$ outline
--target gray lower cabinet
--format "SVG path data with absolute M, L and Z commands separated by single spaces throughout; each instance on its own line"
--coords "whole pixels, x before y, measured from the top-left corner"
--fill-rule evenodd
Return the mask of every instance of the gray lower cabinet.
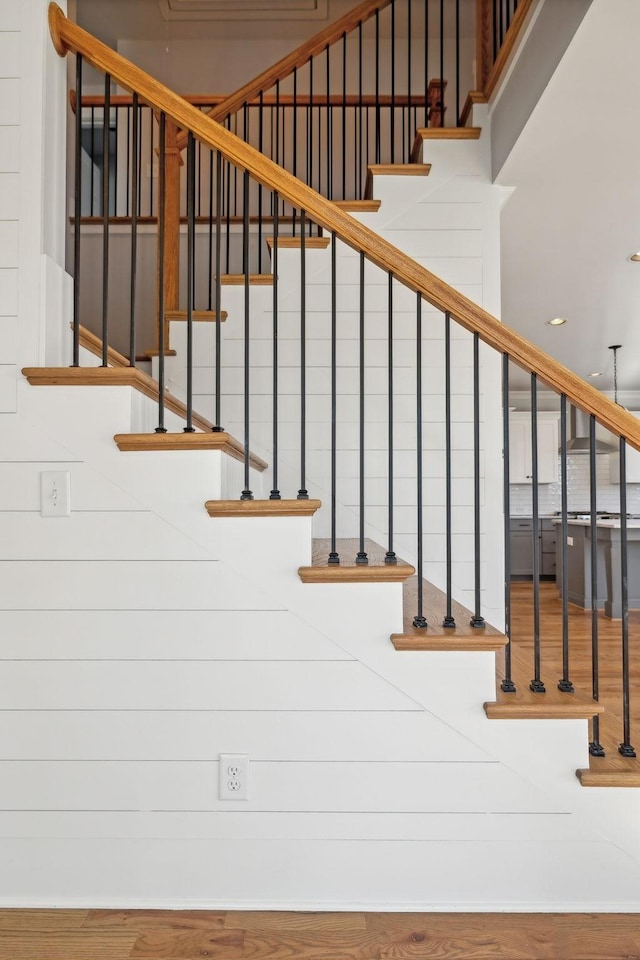
M 533 578 L 533 519 L 526 517 L 511 517 L 510 522 L 511 578 L 524 580 Z M 556 571 L 556 525 L 549 519 L 543 518 L 538 520 L 538 536 L 540 552 L 540 576 L 546 578 L 555 579 Z

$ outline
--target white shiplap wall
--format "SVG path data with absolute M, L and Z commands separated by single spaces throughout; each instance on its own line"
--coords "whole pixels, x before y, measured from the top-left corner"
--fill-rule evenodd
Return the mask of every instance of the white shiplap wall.
M 15 382 L 18 347 L 18 266 L 19 132 L 21 101 L 21 5 L 19 0 L 6 0 L 0 7 L 0 412 L 15 411 Z

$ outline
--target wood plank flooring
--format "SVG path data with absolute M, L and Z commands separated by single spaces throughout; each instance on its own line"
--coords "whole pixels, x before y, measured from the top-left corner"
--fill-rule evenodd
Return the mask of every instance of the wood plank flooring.
M 533 676 L 533 590 L 531 582 L 513 582 L 512 587 L 512 621 L 513 673 L 519 696 L 564 698 L 572 695 L 558 693 L 557 683 L 562 674 L 562 607 L 555 583 L 545 582 L 540 584 L 541 607 L 540 621 L 542 678 L 548 691 L 546 695 L 528 694 L 528 685 Z M 606 709 L 600 720 L 601 741 L 606 751 L 605 759 L 591 758 L 590 767 L 597 770 L 616 769 L 640 773 L 640 760 L 623 759 L 618 753 L 618 746 L 622 739 L 622 714 L 621 621 L 608 619 L 601 613 L 598 618 L 599 650 L 599 699 Z M 592 689 L 591 612 L 569 604 L 570 661 L 569 674 L 578 696 L 590 698 Z M 640 754 L 640 611 L 629 611 L 629 638 L 631 673 L 630 691 L 631 742 Z M 497 654 L 497 679 L 503 676 L 503 654 Z M 499 693 L 497 700 L 507 700 L 510 695 Z
M 222 911 L 74 910 L 1 910 L 0 915 L 0 960 L 128 960 L 135 957 L 150 960 L 236 960 L 402 960 L 411 958 L 451 960 L 640 960 L 640 915 L 616 914 L 315 913 Z

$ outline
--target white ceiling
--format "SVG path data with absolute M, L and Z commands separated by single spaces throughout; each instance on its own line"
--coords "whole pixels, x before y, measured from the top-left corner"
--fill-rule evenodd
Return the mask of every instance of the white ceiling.
M 628 256 L 640 248 L 640 126 L 637 101 L 640 82 L 638 43 L 640 36 L 640 4 L 635 0 L 594 0 L 500 175 L 500 183 L 517 187 L 502 214 L 502 319 L 580 375 L 603 370 L 604 376 L 589 381 L 601 390 L 613 389 L 613 364 L 609 344 L 623 344 L 618 354 L 618 377 L 620 390 L 640 390 L 640 263 L 629 263 Z M 569 319 L 563 327 L 548 327 L 544 321 L 560 315 Z M 515 376 L 515 385 L 525 385 L 525 378 Z

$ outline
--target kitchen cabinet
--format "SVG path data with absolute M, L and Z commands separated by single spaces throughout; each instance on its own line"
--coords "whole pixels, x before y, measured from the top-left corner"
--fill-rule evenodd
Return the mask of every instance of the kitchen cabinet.
M 509 455 L 510 484 L 532 484 L 531 415 L 527 412 L 515 412 L 510 414 L 510 435 Z M 538 454 L 538 484 L 545 484 L 558 481 L 558 414 L 539 412 L 537 424 Z
M 510 524 L 511 579 L 522 580 L 533 579 L 533 519 L 529 517 L 511 517 Z M 537 536 L 539 543 L 540 573 L 541 578 L 550 579 L 555 579 L 556 571 L 556 526 L 549 518 L 540 518 L 538 522 Z

